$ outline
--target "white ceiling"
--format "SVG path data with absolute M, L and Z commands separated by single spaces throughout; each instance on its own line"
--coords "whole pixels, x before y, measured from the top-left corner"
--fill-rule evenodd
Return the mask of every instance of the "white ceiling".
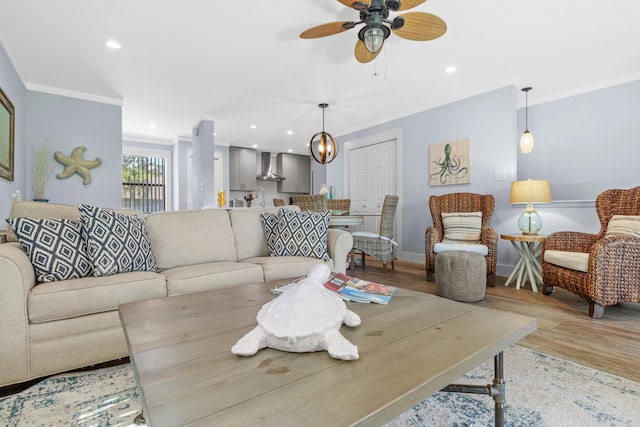
M 331 21 L 358 20 L 358 13 L 335 0 L 221 1 L 114 0 L 106 1 L 66 0 L 0 0 L 0 39 L 27 88 L 123 104 L 123 135 L 144 137 L 169 143 L 187 134 L 202 117 L 214 119 L 217 143 L 245 146 L 258 145 L 258 150 L 305 152 L 308 139 L 322 127 L 321 101 L 330 104 L 325 113 L 325 128 L 335 136 L 507 85 L 534 86 L 529 95 L 529 105 L 618 83 L 640 78 L 640 55 L 637 44 L 640 39 L 640 0 L 431 0 L 411 10 L 437 14 L 448 24 L 445 36 L 430 42 L 408 41 L 391 34 L 376 62 L 360 64 L 353 57 L 358 28 L 325 38 L 304 40 L 297 37 L 304 29 Z M 117 52 L 105 47 L 106 39 L 115 39 L 124 46 Z M 458 67 L 454 75 L 443 72 L 449 64 Z M 525 104 L 522 92 L 518 104 Z

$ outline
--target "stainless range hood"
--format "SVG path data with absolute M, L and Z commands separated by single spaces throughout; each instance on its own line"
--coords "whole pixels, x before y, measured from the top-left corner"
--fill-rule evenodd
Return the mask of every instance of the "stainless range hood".
M 271 152 L 261 152 L 261 168 L 259 173 L 256 178 L 259 181 L 281 181 L 285 179 L 285 178 L 278 175 L 272 172 L 271 167 Z

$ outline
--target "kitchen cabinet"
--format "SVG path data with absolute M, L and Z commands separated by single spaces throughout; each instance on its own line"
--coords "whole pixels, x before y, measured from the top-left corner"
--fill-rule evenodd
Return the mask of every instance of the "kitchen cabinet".
M 302 193 L 306 194 L 310 193 L 311 188 L 310 179 L 310 157 L 306 156 L 284 153 L 277 154 L 277 166 L 278 174 L 286 178 L 282 181 L 278 182 L 277 187 L 278 192 L 283 193 Z
M 231 191 L 254 191 L 258 188 L 256 179 L 257 173 L 257 159 L 256 150 L 238 147 L 229 147 L 229 186 Z

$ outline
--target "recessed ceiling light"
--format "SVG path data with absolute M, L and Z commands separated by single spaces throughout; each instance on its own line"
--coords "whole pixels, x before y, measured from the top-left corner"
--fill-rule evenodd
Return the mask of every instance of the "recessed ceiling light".
M 450 74 L 451 73 L 457 72 L 456 71 L 456 67 L 454 66 L 448 66 L 447 68 L 446 66 L 445 72 Z
M 288 130 L 287 133 L 288 135 L 292 135 L 293 133 L 293 131 L 292 130 Z
M 154 123 L 150 123 L 149 126 L 151 128 L 156 128 L 156 124 Z
M 257 144 L 253 144 L 252 146 L 253 148 L 257 148 L 259 146 Z
M 123 47 L 117 41 L 113 40 L 109 40 L 106 42 L 106 46 L 112 49 L 120 49 Z
M 286 151 L 290 152 L 293 152 L 293 149 L 289 149 Z
M 254 123 L 252 126 L 251 124 L 251 129 L 256 129 L 257 127 Z

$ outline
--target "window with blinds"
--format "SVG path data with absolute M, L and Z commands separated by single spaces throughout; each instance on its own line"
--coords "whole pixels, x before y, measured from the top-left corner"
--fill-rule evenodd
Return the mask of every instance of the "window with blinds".
M 139 210 L 147 214 L 153 212 L 162 211 L 166 210 L 166 181 L 165 158 L 139 155 L 123 155 L 122 194 L 122 206 L 125 208 Z

